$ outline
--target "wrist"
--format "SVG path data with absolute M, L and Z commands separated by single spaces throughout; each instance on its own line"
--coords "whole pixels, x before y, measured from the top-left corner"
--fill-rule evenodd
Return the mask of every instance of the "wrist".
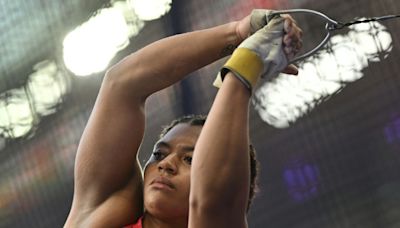
M 241 26 L 239 20 L 237 23 L 236 21 L 235 27 L 235 31 L 238 42 L 238 46 L 242 41 L 246 40 L 245 39 L 244 35 L 241 34 Z
M 246 16 L 246 17 L 239 21 L 237 21 L 236 28 L 236 32 L 237 36 L 240 41 L 239 44 L 240 43 L 245 40 L 245 39 L 249 37 L 250 33 L 250 19 L 251 19 L 250 15 Z
M 246 38 L 242 36 L 240 30 L 240 21 L 233 21 L 235 22 L 230 22 L 229 25 L 230 34 L 229 43 L 234 45 L 235 47 L 235 48 L 239 46 L 245 39 Z
M 234 21 L 236 22 L 231 22 L 227 24 L 224 25 L 224 29 L 225 28 L 223 45 L 221 52 L 220 57 L 225 57 L 231 55 L 235 50 L 241 43 L 243 40 L 237 32 L 237 26 L 238 22 Z
M 214 86 L 219 87 L 221 86 L 223 81 L 226 74 L 230 72 L 245 85 L 250 92 L 254 88 L 264 68 L 263 63 L 258 54 L 249 49 L 243 48 L 238 48 L 229 59 L 225 64 L 218 75 L 216 81 L 214 81 Z

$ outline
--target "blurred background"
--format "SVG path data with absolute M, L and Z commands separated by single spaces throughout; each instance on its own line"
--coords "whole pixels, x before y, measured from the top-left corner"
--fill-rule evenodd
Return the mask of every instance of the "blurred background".
M 73 192 L 73 168 L 78 143 L 91 111 L 106 69 L 127 55 L 158 39 L 179 33 L 206 28 L 242 18 L 254 8 L 286 9 L 306 8 L 320 11 L 341 22 L 358 18 L 400 13 L 400 2 L 393 0 L 350 0 L 346 1 L 330 0 L 218 0 L 185 0 L 137 0 L 117 1 L 95 0 L 2 0 L 0 11 L 0 227 L 63 227 L 71 204 Z M 260 188 L 249 215 L 249 225 L 253 228 L 271 227 L 278 228 L 335 228 L 350 227 L 393 228 L 400 227 L 400 81 L 398 73 L 400 69 L 400 19 L 356 25 L 334 32 L 332 39 L 324 49 L 306 60 L 299 62 L 300 74 L 296 77 L 282 74 L 270 81 L 262 81 L 254 94 L 251 111 L 251 137 L 261 164 L 259 181 Z M 141 163 L 147 159 L 162 127 L 177 117 L 187 114 L 207 114 L 217 90 L 210 86 L 224 59 L 195 72 L 182 82 L 153 95 L 147 102 L 147 129 L 140 156 Z M 304 31 L 304 45 L 306 51 L 317 45 L 325 35 L 324 24 L 318 17 L 307 15 L 294 15 Z

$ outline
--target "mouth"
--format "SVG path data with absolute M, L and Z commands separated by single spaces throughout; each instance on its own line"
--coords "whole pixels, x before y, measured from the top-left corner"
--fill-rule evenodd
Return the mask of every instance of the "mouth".
M 167 178 L 160 176 L 158 177 L 157 177 L 150 183 L 150 187 L 151 186 L 157 189 L 167 189 L 171 190 L 175 189 L 175 187 L 173 183 Z

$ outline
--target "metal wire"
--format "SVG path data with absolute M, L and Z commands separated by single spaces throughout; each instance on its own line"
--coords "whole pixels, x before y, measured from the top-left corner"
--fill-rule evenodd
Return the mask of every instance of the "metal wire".
M 386 15 L 384 16 L 374 17 L 358 20 L 356 20 L 344 23 L 342 22 L 338 22 L 338 25 L 331 28 L 331 30 L 335 30 L 350 26 L 356 24 L 362 23 L 366 23 L 376 21 L 383 21 L 391 19 L 399 18 L 400 16 L 400 15 Z
M 273 11 L 269 16 L 284 14 L 300 13 L 304 13 L 313 14 L 317 16 L 322 20 L 326 21 L 325 29 L 327 34 L 321 42 L 314 48 L 310 51 L 300 56 L 296 57 L 289 62 L 292 63 L 302 60 L 314 54 L 320 50 L 329 40 L 331 36 L 331 32 L 356 24 L 362 23 L 366 23 L 374 21 L 382 21 L 396 18 L 400 18 L 400 15 L 388 15 L 357 20 L 352 21 L 348 22 L 339 22 L 330 18 L 326 15 L 320 12 L 308 9 L 288 9 L 290 10 L 285 10 Z

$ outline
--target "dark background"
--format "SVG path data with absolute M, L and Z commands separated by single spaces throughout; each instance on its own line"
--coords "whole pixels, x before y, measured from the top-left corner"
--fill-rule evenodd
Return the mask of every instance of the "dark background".
M 350 227 L 393 228 L 400 227 L 400 82 L 398 73 L 400 69 L 399 31 L 400 19 L 382 22 L 391 37 L 390 49 L 378 49 L 376 61 L 369 59 L 362 69 L 350 66 L 353 72 L 361 75 L 358 80 L 340 81 L 340 89 L 315 101 L 315 107 L 308 109 L 286 128 L 277 128 L 265 122 L 255 110 L 251 110 L 251 137 L 261 164 L 259 181 L 260 188 L 249 215 L 249 227 L 300 228 L 320 227 L 329 228 Z M 0 139 L 0 227 L 62 227 L 71 205 L 73 190 L 73 167 L 77 145 L 94 103 L 104 72 L 83 78 L 75 76 L 65 69 L 62 74 L 68 84 L 67 92 L 54 108 L 54 114 L 36 116 L 34 129 L 25 137 L 11 138 L 6 128 L 2 129 Z M 53 60 L 62 65 L 62 40 L 66 33 L 89 18 L 98 9 L 108 2 L 97 0 L 56 0 L 52 1 L 36 0 L 7 0 L 0 3 L 0 99 L 9 100 L 8 91 L 25 86 L 35 64 L 46 59 Z M 249 13 L 252 8 L 269 8 L 273 9 L 306 8 L 321 11 L 336 19 L 345 21 L 360 17 L 400 13 L 400 2 L 393 0 L 351 0 L 345 1 L 289 0 L 275 1 L 249 0 L 191 1 L 175 0 L 169 13 L 160 19 L 147 22 L 138 35 L 131 38 L 129 46 L 123 50 L 113 59 L 111 64 L 151 42 L 170 35 L 209 27 L 241 18 Z M 217 90 L 210 85 L 223 60 L 195 72 L 181 83 L 155 94 L 148 100 L 146 108 L 147 118 L 146 134 L 139 159 L 145 161 L 163 125 L 184 114 L 207 114 Z M 317 19 L 299 16 L 299 23 L 305 30 L 304 42 L 307 49 L 317 43 L 323 33 Z M 323 66 L 317 61 L 322 55 L 335 53 L 335 45 L 331 44 L 327 49 L 307 61 L 320 70 L 318 76 L 324 77 Z M 372 31 L 365 31 L 375 38 L 375 45 L 381 46 L 377 34 Z M 344 67 L 334 62 L 329 62 L 338 72 Z M 336 34 L 346 36 L 350 30 L 346 29 Z M 361 56 L 366 54 L 359 48 L 355 50 Z M 282 91 L 282 97 L 291 90 Z M 299 77 L 305 77 L 301 71 Z M 281 102 L 278 95 L 277 103 Z

